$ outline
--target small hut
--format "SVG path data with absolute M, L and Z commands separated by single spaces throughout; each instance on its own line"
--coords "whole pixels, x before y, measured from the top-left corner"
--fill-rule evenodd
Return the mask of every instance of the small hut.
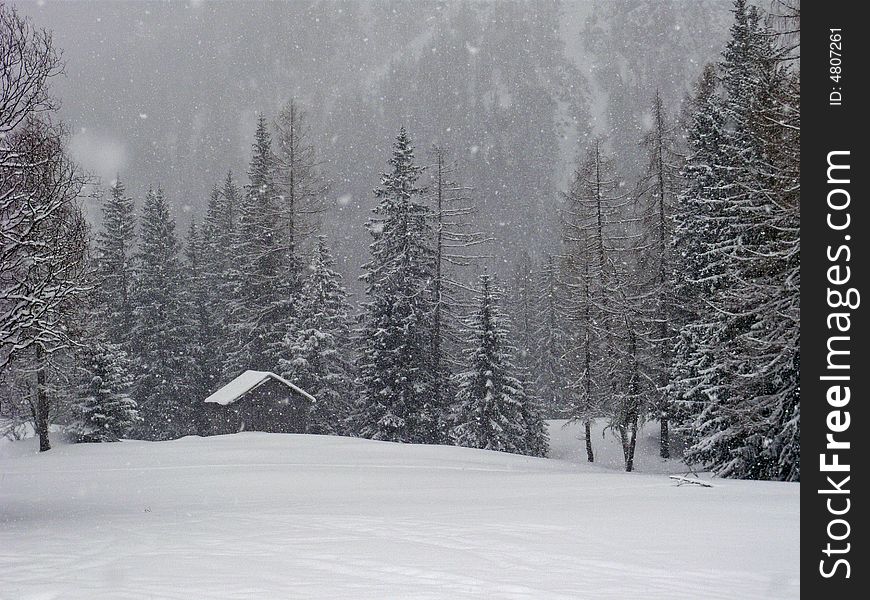
M 210 425 L 210 433 L 215 434 L 235 433 L 242 431 L 258 431 L 282 433 L 306 433 L 308 426 L 309 417 L 313 404 L 317 401 L 314 397 L 285 379 L 271 372 L 247 370 L 205 399 Z

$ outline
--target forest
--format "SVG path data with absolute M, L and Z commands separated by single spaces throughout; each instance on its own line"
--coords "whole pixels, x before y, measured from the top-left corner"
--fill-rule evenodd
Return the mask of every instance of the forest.
M 675 452 L 692 467 L 730 478 L 800 481 L 800 119 L 799 4 L 782 1 L 765 8 L 734 0 L 724 41 L 709 62 L 694 67 L 688 92 L 664 76 L 640 99 L 605 76 L 597 80 L 616 101 L 643 107 L 640 122 L 615 122 L 606 135 L 594 129 L 586 87 L 567 64 L 536 75 L 559 87 L 544 103 L 525 79 L 501 81 L 511 96 L 454 105 L 463 128 L 488 127 L 487 142 L 467 147 L 385 107 L 377 127 L 390 130 L 390 147 L 380 148 L 380 169 L 361 169 L 350 146 L 324 162 L 329 123 L 310 116 L 318 108 L 301 94 L 286 94 L 276 112 L 260 112 L 248 133 L 247 167 L 195 176 L 211 181 L 203 203 L 181 219 L 159 176 L 141 198 L 127 190 L 129 171 L 100 179 L 77 163 L 53 88 L 65 65 L 50 33 L 6 3 L 0 7 L 0 424 L 12 438 L 33 432 L 48 452 L 50 428 L 60 428 L 77 441 L 162 440 L 209 434 L 202 399 L 246 369 L 273 371 L 317 397 L 309 432 L 417 444 L 447 444 L 544 457 L 548 449 L 546 420 L 563 418 L 584 425 L 586 460 L 596 461 L 592 421 L 603 418 L 623 449 L 625 471 L 633 471 L 639 427 L 658 422 L 662 459 Z M 520 105 L 550 105 L 524 133 L 541 131 L 533 152 L 513 154 L 508 134 Z M 336 165 L 369 194 L 351 211 L 347 193 L 336 197 Z M 386 88 L 399 86 L 399 73 L 431 65 L 397 61 Z M 571 124 L 561 138 L 553 132 L 557 103 Z M 607 44 L 606 30 L 591 25 L 585 33 L 601 47 Z M 577 161 L 561 165 L 558 144 L 568 144 Z M 459 14 L 445 35 L 480 17 Z M 358 250 L 347 242 L 350 229 L 366 237 Z M 464 57 L 480 55 L 467 41 L 456 45 Z M 453 117 L 446 112 L 430 116 L 449 130 Z M 415 98 L 445 93 L 424 88 L 406 92 Z M 435 78 L 425 71 L 412 74 L 420 87 Z M 459 12 L 498 9 L 462 4 Z

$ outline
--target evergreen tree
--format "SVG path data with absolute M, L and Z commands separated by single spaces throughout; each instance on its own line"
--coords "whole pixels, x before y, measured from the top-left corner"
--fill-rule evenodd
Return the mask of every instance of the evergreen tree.
M 680 265 L 674 268 L 674 296 L 680 300 L 674 304 L 674 323 L 676 335 L 671 355 L 670 386 L 676 419 L 688 445 L 692 445 L 696 436 L 692 424 L 693 415 L 702 413 L 705 399 L 702 391 L 709 383 L 706 379 L 710 357 L 696 353 L 701 341 L 711 335 L 713 325 L 705 320 L 711 315 L 705 304 L 722 285 L 722 268 L 713 262 L 713 243 L 722 236 L 720 229 L 727 223 L 722 216 L 720 183 L 728 172 L 720 167 L 727 164 L 722 152 L 724 121 L 716 88 L 717 83 L 716 68 L 707 64 L 697 86 L 687 140 L 689 151 L 682 173 L 685 184 L 675 207 L 672 252 Z
M 333 434 L 344 434 L 347 430 L 354 392 L 353 355 L 350 337 L 350 308 L 346 291 L 343 287 L 340 274 L 335 271 L 335 262 L 330 254 L 324 237 L 320 236 L 310 268 L 310 272 L 303 285 L 299 305 L 300 322 L 285 340 L 287 358 L 282 358 L 280 363 L 283 376 L 317 398 L 309 426 L 310 433 Z
M 480 308 L 467 322 L 472 337 L 466 353 L 469 369 L 457 375 L 458 391 L 455 404 L 451 436 L 456 445 L 545 457 L 547 450 L 546 431 L 538 407 L 526 393 L 517 368 L 511 361 L 511 354 L 515 349 L 509 345 L 507 322 L 498 309 L 499 293 L 487 274 L 480 277 Z
M 144 203 L 137 266 L 138 276 L 134 292 L 135 316 L 133 343 L 136 377 L 134 393 L 143 421 L 139 428 L 139 433 L 148 439 L 170 439 L 194 432 L 192 403 L 200 399 L 190 398 L 187 392 L 187 377 L 193 366 L 189 347 L 189 324 L 186 319 L 181 267 L 174 220 L 170 217 L 168 205 L 162 191 L 159 187 L 156 192 L 149 190 Z
M 89 338 L 87 344 L 82 348 L 79 358 L 79 382 L 75 390 L 77 399 L 73 414 L 74 419 L 71 429 L 79 442 L 111 442 L 124 438 L 141 422 L 136 403 L 130 395 L 133 383 L 132 366 L 126 353 L 118 345 L 107 342 L 101 334 Z
M 204 351 L 215 359 L 214 368 L 208 372 L 210 389 L 216 389 L 221 382 L 230 380 L 237 375 L 230 361 L 236 348 L 232 333 L 238 333 L 239 326 L 233 320 L 236 315 L 231 301 L 236 295 L 234 284 L 241 280 L 241 273 L 235 252 L 236 232 L 240 199 L 240 192 L 230 172 L 228 172 L 222 187 L 212 190 L 203 224 L 200 258 L 206 309 L 210 319 L 210 338 L 206 341 Z
M 546 422 L 543 416 L 541 403 L 536 399 L 526 393 L 524 400 L 521 405 L 521 416 L 526 430 L 524 442 L 525 448 L 523 453 L 530 456 L 541 457 L 546 457 L 549 452 L 549 435 Z M 528 389 L 528 385 L 524 385 L 523 390 Z
M 108 197 L 102 205 L 103 227 L 97 237 L 96 252 L 96 260 L 98 292 L 105 320 L 106 335 L 110 342 L 129 349 L 130 337 L 133 326 L 133 305 L 131 295 L 134 276 L 133 267 L 135 228 L 134 206 L 133 199 L 126 195 L 124 184 L 118 178 L 111 186 Z
M 433 301 L 431 285 L 434 267 L 432 244 L 431 211 L 420 202 L 422 191 L 417 185 L 421 168 L 415 164 L 411 142 L 403 127 L 396 140 L 389 163 L 392 170 L 382 176 L 381 185 L 374 192 L 379 201 L 367 226 L 374 240 L 370 246 L 372 260 L 364 266 L 367 301 L 364 306 L 363 335 L 360 379 L 361 401 L 355 418 L 360 435 L 374 439 L 419 443 L 436 443 L 444 438 L 438 427 L 438 410 L 431 350 L 435 333 L 432 328 Z
M 215 384 L 219 381 L 223 358 L 217 353 L 219 332 L 211 301 L 213 293 L 212 283 L 205 269 L 205 256 L 207 252 L 207 246 L 195 222 L 191 221 L 188 231 L 185 251 L 186 261 L 184 265 L 183 310 L 188 331 L 185 346 L 188 350 L 192 368 L 186 375 L 187 393 L 193 402 L 206 398 L 215 388 Z M 204 433 L 207 428 L 204 410 L 194 410 L 195 427 L 197 432 Z
M 785 34 L 778 37 L 778 55 L 780 78 L 764 114 L 766 150 L 776 174 L 770 186 L 776 199 L 765 226 L 771 244 L 765 248 L 766 256 L 761 272 L 769 275 L 768 279 L 761 279 L 755 290 L 766 304 L 758 306 L 757 345 L 759 364 L 770 365 L 763 375 L 769 377 L 775 386 L 773 394 L 761 394 L 770 406 L 768 442 L 764 451 L 764 461 L 770 465 L 766 474 L 774 480 L 800 481 L 800 175 L 800 70 L 794 54 L 799 48 L 799 2 L 786 3 Z M 764 293 L 764 286 L 775 290 L 773 294 Z
M 728 210 L 737 214 L 736 243 L 723 247 L 734 274 L 733 285 L 722 289 L 722 307 L 730 317 L 725 323 L 727 335 L 732 335 L 729 352 L 718 362 L 726 371 L 725 388 L 718 393 L 702 426 L 709 437 L 701 455 L 713 450 L 715 467 L 721 475 L 767 479 L 799 479 L 798 437 L 799 421 L 799 180 L 797 107 L 790 100 L 790 79 L 779 63 L 773 32 L 762 23 L 761 11 L 740 1 L 735 2 L 735 23 L 723 63 L 723 87 L 728 99 L 725 112 L 730 127 L 726 129 L 729 154 L 736 156 L 734 174 L 737 184 L 728 194 Z
M 261 116 L 258 121 L 249 172 L 250 181 L 240 208 L 238 226 L 234 229 L 232 256 L 236 266 L 231 270 L 233 294 L 230 320 L 234 347 L 229 358 L 228 369 L 233 375 L 248 369 L 276 370 L 284 347 L 283 338 L 293 327 L 293 304 L 298 285 L 298 269 L 288 251 L 283 209 L 274 179 L 276 160 L 271 147 L 271 139 L 265 117 Z
M 702 247 L 699 270 L 687 272 L 687 284 L 704 290 L 710 309 L 690 314 L 681 329 L 677 349 L 685 358 L 682 366 L 677 363 L 675 385 L 686 404 L 686 427 L 692 434 L 688 459 L 711 466 L 719 475 L 748 478 L 800 478 L 795 449 L 799 424 L 797 372 L 799 361 L 798 305 L 799 225 L 799 198 L 796 122 L 796 95 L 789 91 L 792 79 L 780 64 L 772 32 L 762 25 L 759 11 L 742 0 L 736 0 L 731 35 L 720 66 L 721 97 L 711 94 L 708 103 L 715 106 L 705 115 L 696 112 L 695 127 L 690 137 L 694 153 L 686 167 L 688 186 L 677 221 L 676 239 L 679 251 L 686 252 L 693 243 Z M 711 138 L 718 138 L 712 153 L 708 146 Z M 699 229 L 708 234 L 705 240 L 697 239 Z M 718 117 L 710 124 L 709 115 Z

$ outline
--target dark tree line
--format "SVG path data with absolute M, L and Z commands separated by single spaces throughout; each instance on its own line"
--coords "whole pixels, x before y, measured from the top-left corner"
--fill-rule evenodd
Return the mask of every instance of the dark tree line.
M 317 433 L 350 434 L 403 442 L 454 443 L 540 455 L 546 452 L 546 435 L 535 401 L 524 394 L 509 359 L 511 347 L 496 315 L 494 286 L 488 282 L 478 295 L 461 272 L 481 258 L 474 249 L 488 240 L 469 226 L 475 210 L 469 190 L 455 181 L 456 168 L 445 148 L 434 148 L 432 169 L 416 164 L 409 136 L 402 130 L 376 196 L 377 205 L 368 225 L 373 240 L 364 278 L 368 286 L 361 314 L 355 314 L 325 238 L 317 234 L 327 195 L 300 106 L 292 100 L 271 124 L 263 115 L 257 123 L 246 183 L 238 183 L 231 173 L 212 190 L 205 216 L 180 237 L 167 195 L 160 187 L 149 189 L 140 205 L 128 193 L 119 176 L 103 193 L 101 228 L 91 237 L 78 201 L 87 180 L 66 157 L 64 131 L 47 117 L 56 106 L 44 90 L 50 77 L 61 70 L 49 37 L 4 7 L 3 41 L 21 54 L 4 53 L 4 75 L 19 86 L 4 86 L 3 188 L 3 336 L 4 414 L 31 418 L 45 450 L 49 449 L 48 424 L 63 424 L 80 441 L 112 441 L 125 437 L 160 440 L 210 432 L 202 401 L 209 393 L 247 368 L 279 372 L 316 395 L 310 430 Z M 488 360 L 500 365 L 496 377 L 471 390 L 461 357 L 485 342 Z M 489 435 L 462 433 L 491 398 L 492 385 L 496 395 Z M 475 363 L 479 376 L 490 379 L 489 364 Z M 481 302 L 487 317 L 471 318 L 473 307 Z
M 368 224 L 372 237 L 371 259 L 364 267 L 367 289 L 361 315 L 355 315 L 324 236 L 314 236 L 326 189 L 315 163 L 313 147 L 301 145 L 305 126 L 299 107 L 292 101 L 277 119 L 275 131 L 286 139 L 281 160 L 275 150 L 268 121 L 261 116 L 255 132 L 247 185 L 241 189 L 230 174 L 212 193 L 202 225 L 190 225 L 183 254 L 166 198 L 160 189 L 148 191 L 138 223 L 122 184 L 115 181 L 104 203 L 104 218 L 95 259 L 100 303 L 94 314 L 121 357 L 129 356 L 130 377 L 123 377 L 120 359 L 114 362 L 113 382 L 129 391 L 133 404 L 113 403 L 117 410 L 137 410 L 126 417 L 134 436 L 160 440 L 209 431 L 201 402 L 208 393 L 248 368 L 279 372 L 316 396 L 310 431 L 416 443 L 458 443 L 533 454 L 546 452 L 546 434 L 535 400 L 525 395 L 509 361 L 511 345 L 501 338 L 494 359 L 504 362 L 496 386 L 514 407 L 502 417 L 512 419 L 512 429 L 497 436 L 502 442 L 459 434 L 475 402 L 490 402 L 486 394 L 473 395 L 460 383 L 470 377 L 458 368 L 481 323 L 462 325 L 475 295 L 453 272 L 473 264 L 478 257 L 472 249 L 487 240 L 470 229 L 466 218 L 474 210 L 463 187 L 450 181 L 446 150 L 435 149 L 433 170 L 416 165 L 409 135 L 401 130 L 380 187 L 374 192 L 378 203 Z M 491 307 L 495 301 L 488 283 L 480 301 Z
M 791 26 L 785 39 L 769 26 L 758 9 L 736 0 L 731 36 L 718 64 L 705 66 L 693 95 L 671 112 L 658 92 L 650 99 L 649 122 L 632 153 L 645 158 L 639 163 L 615 155 L 609 139 L 586 142 L 568 191 L 561 196 L 552 252 L 522 259 L 508 291 L 482 271 L 489 239 L 474 228 L 479 195 L 458 182 L 460 169 L 443 146 L 432 149 L 432 165 L 418 163 L 409 134 L 401 128 L 373 199 L 368 260 L 362 266 L 365 294 L 355 309 L 319 225 L 329 195 L 300 105 L 291 100 L 272 122 L 262 115 L 256 123 L 248 172 L 240 179 L 230 173 L 212 189 L 205 214 L 181 238 L 162 188 L 149 189 L 139 209 L 119 178 L 104 191 L 102 227 L 91 237 L 78 204 L 86 179 L 66 156 L 64 130 L 50 118 L 56 106 L 46 84 L 61 68 L 49 36 L 2 7 L 3 85 L 0 149 L 0 212 L 3 238 L 0 298 L 0 366 L 5 384 L 3 414 L 27 412 L 47 450 L 49 422 L 66 423 L 81 441 L 110 441 L 129 436 L 158 440 L 209 432 L 201 400 L 246 369 L 275 371 L 316 396 L 310 431 L 413 443 L 454 444 L 541 456 L 548 450 L 544 417 L 573 419 L 584 426 L 588 461 L 595 460 L 592 421 L 604 418 L 623 446 L 626 470 L 632 470 L 641 425 L 658 420 L 663 458 L 669 458 L 674 435 L 684 442 L 683 458 L 728 477 L 799 480 L 799 74 Z
M 799 10 L 786 15 L 788 37 L 768 25 L 759 9 L 736 0 L 731 35 L 718 64 L 705 66 L 694 93 L 679 110 L 669 114 L 658 92 L 650 101 L 649 124 L 637 147 L 645 158 L 639 170 L 611 155 L 605 140 L 594 140 L 581 160 L 561 207 L 562 234 L 559 250 L 536 266 L 518 265 L 522 281 L 515 290 L 517 322 L 532 321 L 524 329 L 535 332 L 527 354 L 542 358 L 536 391 L 547 399 L 546 415 L 569 418 L 584 425 L 588 460 L 595 460 L 589 423 L 603 417 L 624 445 L 626 470 L 631 470 L 639 425 L 648 418 L 659 421 L 661 457 L 669 458 L 674 428 L 684 443 L 684 459 L 727 477 L 799 480 L 799 207 L 800 87 L 794 40 Z M 528 294 L 538 280 L 540 292 Z

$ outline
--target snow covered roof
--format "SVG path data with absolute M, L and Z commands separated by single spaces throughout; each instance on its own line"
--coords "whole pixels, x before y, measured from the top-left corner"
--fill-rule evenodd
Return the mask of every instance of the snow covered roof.
M 285 379 L 271 372 L 248 370 L 243 373 L 207 397 L 204 402 L 225 405 L 235 402 L 245 394 L 273 378 L 312 402 L 317 402 L 314 397 Z

